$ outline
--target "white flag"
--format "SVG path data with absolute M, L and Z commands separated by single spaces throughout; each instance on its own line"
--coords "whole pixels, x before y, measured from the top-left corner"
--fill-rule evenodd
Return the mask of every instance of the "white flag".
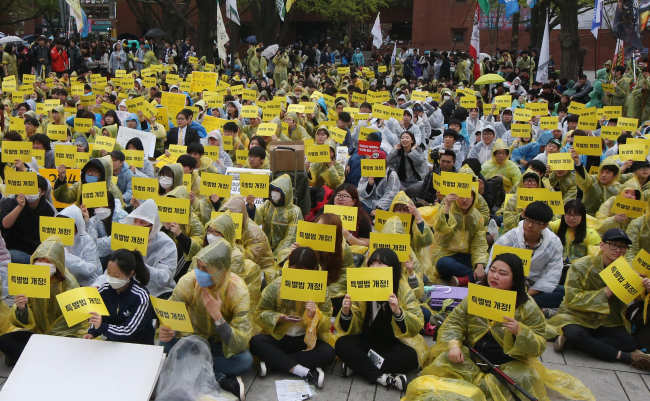
M 227 0 L 226 9 L 226 16 L 233 22 L 241 26 L 240 19 L 237 8 L 237 0 Z
M 546 17 L 546 22 L 542 45 L 539 57 L 539 63 L 537 72 L 536 81 L 543 83 L 548 83 L 548 78 L 549 52 L 549 35 L 548 14 Z
M 284 21 L 286 10 L 284 2 L 284 0 L 276 0 L 276 7 L 277 9 L 281 20 Z
M 376 48 L 380 48 L 383 42 L 382 37 L 382 33 L 380 19 L 379 12 L 378 14 L 375 23 L 371 32 L 373 36 L 373 44 Z
M 598 39 L 598 32 L 601 26 L 602 22 L 602 17 L 604 0 L 595 0 L 594 9 L 592 19 L 591 31 L 595 38 Z
M 221 11 L 220 7 L 217 7 L 217 46 L 219 58 L 223 60 L 227 60 L 227 55 L 225 45 L 229 40 L 223 20 Z
M 478 79 L 481 75 L 481 66 L 479 58 L 480 48 L 480 42 L 479 19 L 479 12 L 480 8 L 478 4 L 477 5 L 474 18 L 472 34 L 470 42 L 470 56 L 474 59 L 474 63 L 473 74 L 475 79 Z

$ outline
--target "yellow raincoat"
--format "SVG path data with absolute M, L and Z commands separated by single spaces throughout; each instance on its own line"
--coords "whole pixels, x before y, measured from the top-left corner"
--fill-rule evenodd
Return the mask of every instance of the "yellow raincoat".
M 225 239 L 219 239 L 201 250 L 193 259 L 191 268 L 178 282 L 169 300 L 184 303 L 187 308 L 195 334 L 211 342 L 222 342 L 222 349 L 225 357 L 229 358 L 246 350 L 251 337 L 252 326 L 250 316 L 250 298 L 246 285 L 243 280 L 230 271 L 231 248 Z M 213 280 L 216 284 L 215 288 L 208 290 L 215 299 L 219 295 L 222 301 L 221 314 L 232 329 L 232 333 L 228 344 L 223 343 L 216 329 L 214 321 L 206 309 L 203 300 L 203 288 L 197 283 L 194 269 L 200 259 L 206 266 L 209 273 L 213 276 Z
M 506 329 L 502 321 L 491 321 L 468 313 L 467 298 L 462 301 L 446 319 L 439 332 L 437 344 L 430 350 L 429 365 L 424 368 L 421 377 L 428 375 L 440 378 L 462 379 L 476 386 L 486 395 L 487 399 L 497 401 L 506 401 L 511 399 L 510 392 L 491 374 L 483 372 L 470 358 L 469 350 L 461 344 L 465 341 L 472 346 L 489 332 L 506 354 L 515 359 L 499 366 L 501 370 L 529 393 L 541 400 L 548 400 L 545 385 L 571 399 L 580 400 L 595 400 L 592 393 L 577 379 L 563 372 L 547 369 L 537 358 L 542 355 L 546 348 L 546 336 L 553 334 L 548 329 L 546 321 L 539 308 L 532 298 L 528 296 L 528 300 L 515 309 L 515 319 L 519 322 L 520 330 L 516 337 Z M 464 355 L 464 362 L 456 364 L 449 360 L 449 349 L 455 346 L 461 347 Z M 422 378 L 418 385 L 428 387 L 432 383 Z M 446 400 L 463 400 L 464 398 L 450 397 Z
M 413 269 L 418 283 L 418 287 L 412 289 L 417 299 L 420 300 L 424 294 L 424 281 L 423 283 L 424 266 L 419 262 L 413 249 L 411 247 L 410 256 L 413 262 Z M 405 234 L 406 232 L 401 220 L 397 216 L 393 216 L 387 219 L 381 232 L 391 234 Z M 402 264 L 402 278 L 404 282 L 408 282 L 408 272 L 403 263 Z M 369 252 L 369 256 L 373 252 Z
M 602 167 L 606 165 L 613 165 L 619 168 L 615 161 L 609 159 L 605 159 L 598 168 L 597 174 L 590 176 L 585 170 L 585 179 L 576 173 L 576 183 L 579 189 L 583 190 L 583 196 L 582 201 L 584 204 L 588 215 L 595 216 L 599 208 L 609 198 L 618 194 L 622 185 L 618 181 L 620 177 L 620 168 L 619 172 L 612 182 L 612 183 L 606 186 L 600 183 L 599 178 Z
M 299 220 L 303 220 L 302 212 L 299 207 L 293 204 L 293 189 L 290 175 L 284 174 L 270 183 L 270 190 L 280 190 L 284 196 L 284 206 L 274 206 L 270 199 L 266 200 L 262 206 L 257 209 L 255 216 L 255 223 L 261 225 L 271 244 L 271 248 L 274 249 L 274 256 L 284 249 L 289 248 L 296 240 L 297 225 Z
M 511 154 L 505 142 L 500 139 L 496 139 L 493 147 L 491 160 L 487 161 L 482 165 L 481 174 L 488 180 L 496 176 L 501 176 L 504 184 L 504 189 L 506 192 L 510 190 L 515 183 L 520 181 L 521 175 L 521 171 L 515 162 L 510 160 Z M 499 150 L 504 150 L 508 151 L 508 157 L 502 164 L 498 164 L 494 153 Z
M 406 332 L 402 333 L 401 329 L 397 326 L 393 318 L 391 325 L 396 338 L 401 342 L 415 350 L 418 355 L 419 364 L 422 366 L 426 358 L 428 347 L 424 339 L 419 333 L 424 325 L 424 320 L 421 308 L 412 290 L 404 280 L 400 280 L 398 293 L 397 295 L 399 306 L 402 310 L 404 315 L 404 322 L 406 326 Z M 362 331 L 368 302 L 359 302 L 353 301 L 350 309 L 352 316 L 348 331 L 343 330 L 340 324 L 340 312 L 336 319 L 335 328 L 339 333 L 345 335 L 354 335 L 358 334 Z
M 309 140 L 313 139 L 307 132 L 304 127 L 300 126 L 300 120 L 295 112 L 286 113 L 286 117 L 292 118 L 296 124 L 296 128 L 288 134 L 292 141 L 302 141 Z
M 325 185 L 334 190 L 345 181 L 345 167 L 336 159 L 332 167 L 328 167 L 328 163 L 311 163 L 309 173 L 310 175 L 309 186 L 317 186 L 321 187 Z M 336 147 L 330 142 L 328 142 L 329 146 L 336 153 Z
M 277 340 L 283 338 L 290 329 L 297 325 L 306 332 L 305 336 L 315 336 L 316 338 L 329 343 L 331 323 L 332 307 L 328 289 L 324 302 L 316 303 L 319 312 L 313 318 L 309 318 L 305 306 L 306 302 L 287 300 L 281 298 L 281 277 L 277 277 L 263 291 L 257 308 L 254 312 L 254 320 L 261 328 L 263 333 L 272 335 Z M 300 322 L 284 322 L 278 323 L 278 319 L 281 314 L 303 317 Z
M 11 329 L 11 311 L 9 307 L 2 298 L 3 297 L 2 286 L 2 282 L 0 278 L 0 335 L 1 335 L 7 332 Z
M 617 222 L 615 219 L 615 214 L 611 212 L 611 210 L 618 195 L 614 195 L 602 204 L 596 214 L 596 218 L 592 220 L 590 219 L 589 223 L 597 230 L 600 235 L 604 234 L 608 229 L 615 228 L 626 230 L 632 219 L 628 217 L 623 222 Z M 636 179 L 630 179 L 621 186 L 620 193 L 623 194 L 626 189 L 634 189 L 637 193 L 637 199 L 641 200 L 645 200 L 643 192 L 639 183 Z
M 256 308 L 261 295 L 261 279 L 260 268 L 255 262 L 244 257 L 244 251 L 242 246 L 236 243 L 236 237 L 235 226 L 230 211 L 226 211 L 226 214 L 217 217 L 211 220 L 206 224 L 205 229 L 210 227 L 220 233 L 225 240 L 230 244 L 232 250 L 231 255 L 230 270 L 246 282 L 250 297 L 251 311 Z
M 113 167 L 111 155 L 108 155 L 103 157 L 89 160 L 81 171 L 81 179 L 68 188 L 67 183 L 56 187 L 53 191 L 53 197 L 58 201 L 64 203 L 73 203 L 80 207 L 82 201 L 82 193 L 81 188 L 86 168 L 90 165 L 92 165 L 103 171 L 103 176 L 108 189 L 113 195 L 115 199 L 119 199 L 124 208 L 124 203 L 122 194 L 118 187 L 112 183 L 111 178 L 113 175 Z M 55 184 L 58 182 L 58 178 Z
M 213 160 L 206 156 L 202 156 L 200 159 L 200 163 L 195 170 L 196 171 L 200 177 L 203 172 L 218 174 L 218 172 L 217 168 L 213 165 Z
M 577 187 L 575 179 L 575 171 L 569 171 L 564 177 L 560 177 L 556 176 L 554 172 L 549 175 L 548 180 L 550 187 L 557 191 L 561 191 L 563 198 L 563 202 L 565 205 L 568 201 L 576 199 L 577 193 Z
M 433 223 L 434 235 L 434 244 L 430 249 L 433 266 L 435 266 L 440 258 L 453 255 L 457 253 L 470 253 L 472 266 L 479 264 L 487 265 L 488 259 L 486 233 L 484 218 L 482 214 L 476 209 L 476 202 L 475 200 L 466 215 L 462 212 L 456 201 L 451 206 L 448 217 L 444 214 L 444 205 L 439 206 Z M 473 190 L 473 194 L 475 198 L 479 195 Z
M 433 243 L 434 238 L 432 230 L 429 227 L 425 221 L 423 231 L 421 231 L 416 223 L 414 218 L 412 218 L 411 231 L 410 235 L 411 239 L 410 244 L 412 252 L 414 252 L 418 260 L 422 267 L 423 271 L 428 277 L 432 277 L 433 269 L 429 254 L 428 249 Z M 406 195 L 404 191 L 400 191 L 393 200 L 389 208 L 389 212 L 394 212 L 395 206 L 398 204 L 413 204 L 410 198 Z
M 574 232 L 567 228 L 564 241 L 563 259 L 572 262 L 577 259 L 578 259 L 588 255 L 589 246 L 594 246 L 599 245 L 601 241 L 601 237 L 595 229 L 588 227 L 586 229 L 586 235 L 582 243 L 574 244 L 575 236 Z M 552 222 L 550 222 L 548 227 L 553 233 L 557 234 L 561 223 L 561 218 Z
M 628 226 L 626 232 L 632 242 L 625 255 L 625 257 L 630 264 L 633 259 L 642 248 L 647 252 L 650 252 L 650 197 L 644 215 L 633 220 Z
M 45 241 L 41 243 L 31 257 L 30 263 L 34 263 L 35 259 L 46 258 L 54 264 L 59 272 L 65 276 L 65 280 L 61 282 L 50 282 L 50 298 L 29 298 L 27 303 L 28 313 L 28 324 L 22 324 L 16 316 L 17 306 L 12 307 L 10 316 L 11 324 L 17 328 L 27 330 L 39 334 L 44 334 L 58 336 L 65 336 L 82 337 L 86 334 L 89 326 L 87 321 L 83 321 L 71 327 L 66 323 L 56 297 L 57 295 L 72 289 L 79 288 L 77 281 L 65 268 L 64 246 L 59 236 L 51 236 Z
M 193 256 L 197 254 L 202 247 L 205 233 L 203 226 L 194 213 L 190 212 L 189 220 L 189 224 L 179 224 L 181 231 L 181 233 L 187 236 L 191 239 L 191 244 L 189 252 L 184 255 L 186 261 L 191 260 Z M 180 186 L 176 187 L 164 196 L 166 196 L 181 199 L 189 199 L 189 195 L 185 186 Z M 170 231 L 166 234 L 177 244 L 177 237 Z
M 195 199 L 194 205 L 192 207 L 192 211 L 200 221 L 202 225 L 207 224 L 211 219 L 212 212 L 216 212 L 212 203 L 209 196 L 199 198 Z M 227 199 L 220 199 L 222 205 Z
M 523 209 L 517 207 L 518 195 L 517 191 L 513 195 L 504 206 L 503 219 L 504 227 L 506 231 L 516 228 L 518 226 Z M 524 188 L 523 183 L 523 177 L 527 174 L 534 174 L 538 182 L 538 188 L 547 188 L 547 181 L 545 184 L 544 180 L 540 180 L 539 176 L 536 171 L 529 169 L 521 176 L 519 183 L 518 188 Z M 540 181 L 542 185 L 539 185 Z M 554 189 L 548 189 L 552 191 Z M 558 216 L 554 216 L 555 219 Z
M 104 129 L 110 133 L 110 137 L 116 139 L 118 132 L 118 127 L 117 124 L 109 125 L 100 128 L 93 126 L 94 130 L 99 133 L 92 137 L 92 142 L 91 141 L 91 137 L 87 137 L 88 143 L 92 143 L 96 142 L 95 141 L 96 136 L 101 136 Z M 91 158 L 101 158 L 102 156 L 100 150 L 93 150 L 90 155 Z M 122 146 L 116 142 L 115 143 L 113 150 L 123 150 Z M 74 140 L 77 136 L 86 135 L 83 133 L 76 133 Z

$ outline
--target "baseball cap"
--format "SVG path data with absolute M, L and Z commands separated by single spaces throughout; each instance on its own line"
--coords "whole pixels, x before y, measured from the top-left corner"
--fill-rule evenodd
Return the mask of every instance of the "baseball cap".
M 602 239 L 603 242 L 610 241 L 621 241 L 626 243 L 631 246 L 632 242 L 628 236 L 625 231 L 619 228 L 613 228 L 608 230 L 603 234 Z
M 421 105 L 417 104 L 413 107 L 413 111 L 416 112 L 423 111 L 423 107 Z

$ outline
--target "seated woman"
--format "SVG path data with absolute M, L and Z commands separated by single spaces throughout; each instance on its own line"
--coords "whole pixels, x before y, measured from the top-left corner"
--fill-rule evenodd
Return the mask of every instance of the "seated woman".
M 254 314 L 255 321 L 262 329 L 262 333 L 252 337 L 250 341 L 250 352 L 261 360 L 260 376 L 265 377 L 268 367 L 286 373 L 291 373 L 323 388 L 324 374 L 320 367 L 333 363 L 336 356 L 333 348 L 328 342 L 330 332 L 332 308 L 328 291 L 324 302 L 317 303 L 313 301 L 301 302 L 282 299 L 280 288 L 282 278 L 278 277 L 264 289 L 261 300 Z M 299 247 L 291 252 L 288 262 L 290 269 L 319 270 L 317 254 L 311 248 Z
M 129 167 L 136 177 L 150 178 L 154 178 L 154 168 L 152 164 L 149 160 L 147 152 L 145 152 L 142 142 L 140 138 L 134 137 L 127 142 L 126 146 L 126 150 L 136 150 L 143 151 L 144 153 L 143 162 L 143 167 L 139 167 L 129 166 Z
M 120 203 L 116 202 L 112 193 L 107 191 L 108 207 L 98 207 L 93 209 L 92 218 L 90 215 L 90 211 L 81 204 L 81 209 L 84 219 L 87 232 L 95 242 L 97 249 L 98 256 L 104 270 L 109 257 L 112 253 L 111 246 L 111 235 L 113 223 L 123 223 L 128 214 L 122 209 Z
M 631 179 L 624 183 L 620 191 L 617 195 L 611 197 L 601 204 L 596 215 L 595 219 L 589 218 L 589 224 L 595 228 L 601 236 L 608 230 L 612 228 L 618 228 L 623 230 L 627 230 L 627 228 L 633 219 L 625 213 L 612 213 L 611 210 L 615 202 L 617 196 L 619 195 L 632 200 L 646 200 L 640 184 L 636 179 Z
M 437 339 L 437 343 L 430 351 L 430 359 L 434 360 L 424 368 L 421 376 L 409 385 L 409 392 L 419 392 L 428 385 L 427 375 L 448 379 L 462 379 L 479 388 L 488 400 L 510 400 L 510 390 L 492 375 L 483 371 L 470 357 L 469 351 L 465 344 L 471 346 L 496 365 L 500 365 L 500 369 L 530 394 L 539 399 L 547 399 L 545 384 L 569 398 L 577 400 L 595 400 L 591 392 L 578 380 L 564 372 L 547 370 L 538 359 L 546 349 L 546 338 L 555 334 L 551 332 L 542 313 L 536 303 L 526 292 L 524 271 L 521 259 L 514 254 L 501 254 L 494 258 L 487 275 L 486 285 L 492 288 L 517 292 L 514 318 L 506 318 L 502 321 L 491 321 L 468 313 L 468 302 L 466 298 L 454 309 L 441 326 Z
M 355 231 L 349 231 L 343 228 L 343 235 L 348 245 L 352 246 L 356 245 L 366 247 L 369 245 L 369 237 L 372 230 L 372 223 L 367 213 L 362 206 L 357 189 L 353 184 L 345 183 L 336 188 L 328 203 L 339 206 L 349 206 L 357 208 L 357 227 Z
M 410 246 L 416 257 L 412 260 L 419 262 L 424 270 L 423 273 L 432 278 L 433 272 L 429 253 L 429 249 L 433 242 L 434 236 L 432 231 L 425 222 L 418 209 L 404 191 L 400 191 L 393 200 L 388 211 L 400 214 L 411 214 L 411 227 L 410 238 Z
M 58 236 L 51 236 L 40 245 L 32 255 L 30 260 L 32 264 L 48 266 L 50 270 L 50 298 L 29 298 L 23 295 L 16 296 L 14 305 L 11 310 L 10 318 L 12 325 L 21 330 L 4 334 L 0 338 L 0 350 L 6 355 L 6 363 L 11 366 L 16 363 L 30 338 L 34 334 L 42 334 L 66 337 L 70 336 L 82 338 L 86 333 L 88 325 L 85 321 L 69 327 L 64 318 L 56 296 L 62 293 L 79 287 L 77 280 L 65 269 L 65 257 L 63 244 Z
M 368 267 L 391 267 L 393 271 L 393 292 L 387 301 L 355 302 L 346 294 L 341 310 L 335 322 L 335 329 L 344 335 L 337 340 L 335 345 L 336 355 L 344 362 L 343 375 L 348 377 L 353 372 L 365 379 L 370 383 L 379 383 L 388 388 L 405 389 L 407 382 L 405 373 L 418 369 L 422 364 L 428 347 L 419 333 L 424 325 L 423 315 L 413 292 L 403 279 L 400 262 L 395 252 L 387 248 L 381 248 L 374 252 L 368 260 Z M 382 366 L 378 368 L 368 355 L 370 349 L 383 358 Z
M 321 187 L 326 186 L 332 190 L 336 189 L 345 179 L 345 167 L 337 160 L 336 145 L 332 142 L 327 143 L 329 150 L 330 161 L 323 163 L 310 163 L 308 160 L 305 164 L 306 170 L 309 172 L 308 175 L 310 187 L 316 186 Z
M 267 150 L 267 143 L 264 138 L 270 138 L 268 137 L 263 137 L 256 135 L 251 138 L 248 148 L 249 152 L 248 155 L 248 159 L 247 163 L 243 165 L 238 162 L 237 167 L 243 168 L 266 169 L 270 169 L 270 156 Z M 257 147 L 261 148 L 251 153 L 250 151 Z M 251 160 L 251 156 L 255 157 L 257 159 Z
M 421 186 L 422 182 L 428 173 L 429 169 L 427 163 L 427 155 L 420 147 L 416 147 L 416 140 L 414 134 L 408 131 L 404 131 L 400 137 L 400 141 L 390 153 L 387 158 L 387 166 L 397 172 L 401 185 L 401 190 L 405 190 L 410 186 Z
M 219 146 L 219 157 L 217 161 L 213 162 L 213 164 L 217 169 L 219 174 L 225 174 L 228 167 L 232 167 L 233 163 L 229 154 L 224 150 L 223 143 L 222 135 L 221 131 L 217 129 L 212 131 L 207 135 L 208 145 L 211 146 Z
M 104 335 L 108 341 L 123 342 L 148 345 L 154 345 L 154 339 L 155 331 L 151 322 L 155 315 L 149 297 L 149 292 L 146 287 L 150 277 L 149 272 L 139 251 L 131 251 L 124 249 L 118 249 L 110 255 L 105 275 L 107 281 L 98 288 L 100 294 L 109 312 L 109 316 L 101 316 L 95 312 L 91 312 L 92 316 L 89 321 L 91 325 L 84 339 L 91 339 Z
M 75 278 L 81 286 L 90 286 L 102 273 L 102 269 L 98 254 L 96 245 L 92 237 L 86 232 L 84 218 L 81 209 L 75 205 L 70 205 L 61 211 L 57 217 L 64 218 L 72 218 L 75 222 L 74 244 L 70 246 L 66 246 L 65 259 L 65 264 L 66 268 Z M 88 214 L 86 209 L 86 215 Z

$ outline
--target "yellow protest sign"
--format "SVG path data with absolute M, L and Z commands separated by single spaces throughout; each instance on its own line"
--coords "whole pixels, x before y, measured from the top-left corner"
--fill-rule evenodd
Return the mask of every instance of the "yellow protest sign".
M 43 149 L 32 149 L 31 154 L 34 159 L 36 159 L 38 167 L 43 167 L 44 165 L 44 160 L 45 150 Z
M 192 174 L 183 174 L 183 187 L 184 185 L 187 189 L 188 193 L 191 192 L 192 176 Z M 200 188 L 199 191 L 200 193 Z
M 341 220 L 343 228 L 349 231 L 357 231 L 357 223 L 358 209 L 357 207 L 347 206 L 332 205 L 326 204 L 324 208 L 324 213 L 330 213 L 338 216 Z
M 368 133 L 369 134 L 377 131 L 378 130 L 368 127 L 361 126 L 359 132 L 359 141 L 363 141 L 367 140 Z
M 236 153 L 236 162 L 235 164 L 243 166 L 247 165 L 249 149 L 243 149 L 239 150 L 239 149 L 235 151 Z M 218 149 L 218 145 L 214 147 Z
M 601 129 L 601 137 L 612 141 L 616 141 L 619 137 L 623 131 L 623 127 L 615 126 L 602 126 Z
M 434 172 L 432 181 L 433 187 L 436 191 L 440 191 L 440 189 L 442 185 L 442 180 L 439 174 L 435 174 Z
M 381 232 L 387 220 L 392 217 L 397 217 L 401 220 L 403 228 L 408 235 L 411 231 L 412 214 L 403 213 L 398 213 L 377 209 L 375 213 L 375 229 L 377 232 Z
M 133 177 L 132 180 L 132 190 L 133 198 L 140 200 L 154 199 L 158 197 L 158 191 L 159 183 L 158 179 L 153 178 Z
M 369 255 L 372 255 L 373 252 L 381 248 L 391 248 L 397 255 L 400 262 L 403 262 L 409 260 L 410 254 L 410 234 L 400 234 L 382 233 L 370 232 Z
M 162 223 L 175 222 L 179 224 L 188 224 L 190 217 L 190 200 L 163 196 L 154 199 L 158 208 L 159 216 Z
M 597 129 L 598 121 L 599 121 L 598 116 L 592 116 L 584 115 L 584 114 L 579 117 L 579 120 L 577 128 L 583 130 L 589 130 L 593 131 Z
M 116 141 L 116 139 L 111 137 L 105 136 L 98 136 L 95 138 L 95 142 L 93 150 L 101 151 L 102 150 L 106 151 L 108 153 L 112 152 L 114 148 Z
M 242 106 L 241 111 L 241 117 L 248 118 L 257 118 L 258 116 L 258 106 Z
M 453 173 L 443 171 L 441 175 L 441 184 L 440 192 L 444 195 L 448 195 L 455 192 L 459 197 L 466 198 L 470 198 L 473 178 L 473 176 L 469 174 Z
M 630 199 L 622 195 L 618 195 L 615 199 L 611 209 L 611 213 L 616 214 L 624 213 L 629 218 L 633 219 L 641 216 L 645 213 L 647 202 L 643 200 Z
M 249 195 L 252 195 L 257 198 L 267 198 L 269 195 L 269 174 L 239 174 L 240 182 L 240 192 L 241 196 L 246 197 Z
M 318 302 L 325 302 L 327 286 L 327 271 L 293 269 L 285 266 L 282 270 L 280 294 L 281 299 L 305 302 L 309 301 Z
M 94 183 L 86 183 L 82 185 L 82 202 L 87 208 L 106 207 L 108 206 L 107 191 L 107 187 L 106 182 L 98 182 Z
M 256 134 L 262 136 L 271 136 L 275 135 L 278 127 L 277 124 L 273 123 L 263 123 L 258 126 L 258 128 Z
M 531 111 L 531 117 L 539 115 L 540 116 L 544 116 L 548 115 L 548 104 L 543 102 L 530 102 L 525 104 L 526 109 Z
M 650 277 L 650 254 L 646 251 L 644 249 L 640 249 L 640 250 L 634 258 L 632 262 L 632 266 L 638 273 L 646 275 L 648 277 Z
M 638 123 L 638 119 L 634 118 L 626 118 L 620 117 L 622 118 L 618 118 L 617 126 L 623 128 L 627 131 L 634 131 L 637 129 Z
M 524 249 L 494 244 L 492 254 L 492 259 L 501 254 L 510 253 L 514 254 L 520 258 L 523 265 L 524 275 L 528 277 L 530 270 L 530 262 L 532 258 L 532 249 Z
M 296 104 L 291 104 L 293 105 L 289 105 L 287 109 L 287 113 L 293 113 L 291 112 L 300 113 L 304 113 L 305 111 L 305 107 L 304 105 Z
M 135 150 L 121 150 L 125 156 L 125 161 L 129 166 L 133 166 L 137 168 L 142 168 L 144 164 L 144 151 L 133 149 Z
M 600 272 L 600 276 L 613 293 L 617 297 L 626 304 L 632 302 L 635 298 L 643 293 L 644 289 L 641 278 L 637 272 L 631 267 L 623 256 L 622 256 Z
M 223 149 L 227 151 L 232 150 L 233 150 L 234 146 L 234 140 L 233 136 L 225 135 L 222 136 L 223 144 Z
M 161 103 L 162 106 L 166 106 L 168 110 L 168 114 L 174 119 L 180 111 L 185 108 L 186 96 L 185 94 L 179 93 L 162 92 Z
M 149 227 L 143 227 L 118 223 L 113 222 L 112 226 L 111 241 L 111 249 L 114 250 L 121 249 L 136 250 L 140 251 L 143 255 L 146 255 L 149 235 Z
M 428 97 L 428 92 L 426 91 L 414 90 L 411 94 L 411 100 L 414 101 L 426 101 L 427 95 Z M 462 98 L 461 100 L 461 106 L 462 104 Z
M 8 281 L 8 295 L 23 295 L 29 298 L 41 298 L 50 299 L 50 272 L 48 266 L 24 264 L 9 263 L 7 279 Z
M 296 241 L 300 246 L 309 247 L 316 251 L 329 252 L 334 252 L 337 238 L 336 226 L 332 225 L 314 223 L 303 221 L 299 221 L 298 224 L 296 237 Z
M 86 163 L 88 163 L 90 157 L 90 153 L 88 152 L 77 152 L 75 155 L 75 160 L 76 168 L 80 169 L 84 167 Z
M 2 142 L 2 156 L 1 161 L 4 163 L 12 163 L 16 160 L 20 160 L 26 163 L 31 162 L 32 142 L 27 142 L 9 141 L 7 140 Z
M 574 162 L 569 153 L 552 153 L 548 155 L 548 165 L 551 167 L 551 171 L 566 170 L 574 170 Z
M 356 92 L 353 92 L 352 95 L 352 102 L 356 103 L 360 103 L 358 104 L 365 102 L 366 96 L 365 94 Z
M 386 176 L 386 159 L 361 159 L 361 177 L 369 177 L 382 178 Z
M 66 125 L 48 124 L 47 129 L 47 135 L 51 140 L 58 141 L 67 141 L 67 135 L 68 129 Z
M 154 110 L 155 110 L 156 118 L 157 123 L 162 125 L 164 126 L 166 131 L 169 130 L 169 124 L 168 111 L 167 107 L 155 107 Z M 207 116 L 203 118 L 207 118 Z
M 564 214 L 563 206 L 562 193 L 559 191 L 551 191 L 545 188 L 523 188 L 519 187 L 517 191 L 517 208 L 523 209 L 530 203 L 534 201 L 541 201 L 550 206 L 554 214 Z
M 2 91 L 8 93 L 16 91 L 17 87 L 17 83 L 14 76 L 10 76 L 14 78 L 13 80 L 8 80 L 7 78 L 3 79 L 2 84 Z
M 209 158 L 214 162 L 219 160 L 220 147 L 218 146 L 204 146 L 204 156 L 205 156 Z M 239 152 L 239 150 L 236 151 Z M 246 152 L 248 152 L 247 149 Z
M 305 150 L 305 154 L 307 159 L 310 163 L 326 163 L 331 161 L 330 150 L 330 146 L 326 144 L 322 145 L 316 145 L 306 146 Z
M 393 292 L 392 267 L 370 267 L 368 268 L 361 268 L 349 269 L 347 279 L 347 293 L 355 302 L 364 301 L 386 301 Z
M 574 101 L 572 101 L 569 106 L 568 110 L 569 114 L 573 114 L 580 115 L 582 114 L 582 110 L 585 108 L 585 104 Z
M 596 156 L 602 156 L 602 140 L 600 137 L 584 136 L 575 136 L 574 139 L 573 147 L 577 154 L 581 155 Z
M 610 119 L 611 118 L 615 118 L 622 117 L 622 106 L 604 106 L 603 108 L 603 112 L 606 117 L 606 118 Z
M 467 297 L 468 303 L 468 313 L 491 320 L 499 321 L 503 321 L 505 317 L 514 318 L 516 302 L 516 297 L 517 293 L 514 291 L 503 290 L 489 287 L 472 283 L 468 283 L 468 293 Z
M 75 96 L 80 96 L 84 95 L 84 85 L 82 84 L 73 84 L 75 85 L 71 85 L 71 94 Z
M 166 300 L 157 298 L 150 295 L 150 299 L 152 306 L 162 325 L 176 331 L 188 333 L 193 333 L 194 331 L 185 303 Z
M 230 175 L 226 175 L 211 173 L 203 173 L 201 177 L 201 186 L 200 193 L 204 195 L 209 196 L 214 194 L 222 198 L 230 197 L 231 187 L 233 177 Z
M 466 108 L 466 109 L 475 108 L 477 107 L 477 103 L 476 98 L 475 96 L 462 96 L 460 99 L 460 106 Z
M 7 195 L 11 194 L 16 195 L 22 194 L 27 195 L 38 195 L 37 172 L 20 172 L 16 171 L 12 168 L 10 168 L 5 171 L 5 183 L 6 185 L 5 190 Z M 9 142 L 4 140 L 3 144 Z
M 339 144 L 343 143 L 347 134 L 348 133 L 344 130 L 336 127 L 329 127 L 328 130 L 329 130 L 331 139 L 332 139 Z
M 596 117 L 595 120 L 598 121 L 597 111 L 597 107 L 593 106 L 595 107 L 586 108 L 582 109 L 581 113 L 581 117 L 589 117 L 593 118 Z
M 541 117 L 540 120 L 540 128 L 543 130 L 554 130 L 558 129 L 558 117 L 548 116 L 546 117 Z
M 91 317 L 90 312 L 95 312 L 102 316 L 109 316 L 109 313 L 96 287 L 79 287 L 60 294 L 56 296 L 60 308 L 69 327 L 71 327 Z
M 349 75 L 350 73 L 350 67 L 338 67 L 337 69 L 337 73 L 341 75 Z
M 620 159 L 621 160 L 645 161 L 648 150 L 646 147 L 635 144 L 618 144 Z
M 499 108 L 507 108 L 511 106 L 512 102 L 512 96 L 508 94 L 509 95 L 504 95 L 494 97 L 495 103 Z
M 81 118 L 75 117 L 74 120 L 74 131 L 77 132 L 83 132 L 85 133 L 89 131 L 93 126 L 93 120 L 89 118 Z
M 403 115 L 404 111 L 403 109 L 395 108 L 388 106 L 384 106 L 380 104 L 373 104 L 372 116 L 380 119 L 387 120 L 394 117 L 397 121 L 402 120 Z
M 91 106 L 95 104 L 96 104 L 95 97 L 95 95 L 91 94 L 83 96 L 80 97 L 80 104 L 84 106 Z
M 177 158 L 182 155 L 187 153 L 187 146 L 184 145 L 170 144 L 168 149 L 171 155 L 175 156 Z
M 530 137 L 531 129 L 531 125 L 529 124 L 511 124 L 511 136 L 514 137 L 521 137 L 526 138 Z
M 615 92 L 615 88 L 613 84 L 606 83 L 602 83 L 602 89 L 604 92 L 608 92 L 613 93 Z
M 241 239 L 242 232 L 243 218 L 243 213 L 239 213 L 229 212 L 230 216 L 233 221 L 235 229 L 236 239 Z M 225 212 L 218 212 L 212 211 L 214 212 L 211 212 L 210 220 L 211 220 L 223 214 L 225 214 Z
M 57 235 L 62 241 L 63 245 L 70 246 L 74 245 L 75 227 L 75 223 L 74 219 L 60 218 L 43 216 L 39 216 L 39 234 L 41 242 L 45 241 L 48 238 L 53 235 Z
M 191 75 L 191 92 L 199 92 L 205 89 L 211 91 L 215 89 L 217 80 L 218 77 L 216 73 L 209 72 L 205 72 L 193 71 Z
M 513 119 L 513 121 L 523 122 L 527 122 L 531 120 L 533 116 L 532 111 L 527 109 L 517 108 L 516 107 Z

